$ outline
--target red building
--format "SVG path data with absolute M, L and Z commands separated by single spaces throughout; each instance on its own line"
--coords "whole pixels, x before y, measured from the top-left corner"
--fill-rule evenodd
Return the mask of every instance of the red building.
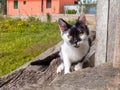
M 7 0 L 7 15 L 37 15 L 41 14 L 45 13 L 44 14 L 48 13 L 52 14 L 56 14 L 64 12 L 64 5 L 69 4 L 73 4 L 77 1 L 75 0 Z

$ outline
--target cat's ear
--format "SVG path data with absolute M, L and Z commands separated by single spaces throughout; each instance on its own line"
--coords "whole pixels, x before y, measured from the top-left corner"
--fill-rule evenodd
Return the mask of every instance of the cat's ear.
M 78 23 L 79 23 L 83 26 L 87 25 L 86 24 L 86 16 L 83 14 L 81 14 L 78 18 Z
M 58 21 L 59 27 L 62 32 L 65 32 L 63 31 L 67 30 L 68 26 L 67 22 L 65 21 L 61 18 L 59 18 Z

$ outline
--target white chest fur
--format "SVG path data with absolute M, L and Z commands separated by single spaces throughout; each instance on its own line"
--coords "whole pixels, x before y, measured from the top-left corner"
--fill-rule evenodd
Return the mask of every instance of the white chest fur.
M 89 45 L 87 40 L 82 42 L 81 43 L 79 48 L 72 47 L 74 46 L 68 45 L 68 44 L 64 42 L 65 43 L 61 46 L 61 50 L 62 56 L 63 61 L 65 61 L 66 57 L 69 61 L 69 62 L 73 63 L 71 62 L 76 62 L 82 59 L 87 53 L 89 49 Z

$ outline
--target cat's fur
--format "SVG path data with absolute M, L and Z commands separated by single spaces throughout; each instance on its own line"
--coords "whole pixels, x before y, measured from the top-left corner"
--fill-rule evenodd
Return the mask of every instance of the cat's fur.
M 89 31 L 86 24 L 86 19 L 85 15 L 81 15 L 76 22 L 72 24 L 68 24 L 67 22 L 60 18 L 58 21 L 60 30 L 61 32 L 61 36 L 64 42 L 61 46 L 60 56 L 62 60 L 62 63 L 58 66 L 57 71 L 57 73 L 61 72 L 64 68 L 64 74 L 70 73 L 70 69 L 72 64 L 75 63 L 76 63 L 75 68 L 73 69 L 78 70 L 82 68 L 82 66 L 84 57 L 86 56 L 90 48 L 90 39 L 88 38 L 89 32 Z

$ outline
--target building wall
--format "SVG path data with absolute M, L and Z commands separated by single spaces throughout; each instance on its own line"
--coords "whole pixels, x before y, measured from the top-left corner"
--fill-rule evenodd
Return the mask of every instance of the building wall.
M 18 9 L 14 9 L 14 0 L 8 0 L 7 5 L 7 14 L 10 15 L 29 15 L 40 14 L 41 12 L 40 8 L 41 2 L 38 0 L 26 0 L 26 5 L 23 4 L 23 1 L 25 0 L 17 0 L 19 1 L 18 4 Z
M 46 2 L 47 4 L 46 0 L 43 0 L 43 13 L 41 10 L 41 5 L 42 7 L 41 3 L 42 5 L 42 0 L 26 0 L 26 5 L 23 4 L 24 0 L 17 0 L 19 1 L 18 4 L 18 9 L 14 9 L 14 0 L 7 0 L 7 14 L 10 15 L 36 15 L 49 13 L 52 14 L 56 14 L 60 13 L 64 11 L 64 5 L 67 4 L 74 4 L 74 1 L 76 0 L 51 0 L 51 8 L 46 8 Z
M 44 13 L 56 14 L 60 13 L 59 8 L 60 7 L 59 0 L 51 0 L 51 8 L 46 8 L 46 0 L 44 0 Z
M 51 0 L 51 8 L 46 8 L 46 0 L 43 0 L 43 11 L 42 13 L 41 8 L 42 0 L 26 0 L 26 5 L 23 4 L 23 1 L 25 0 L 17 0 L 19 1 L 18 4 L 18 9 L 14 9 L 14 0 L 8 0 L 7 3 L 7 14 L 10 15 L 36 15 L 48 13 L 53 14 L 51 13 L 58 14 L 60 12 L 59 9 L 60 5 L 59 7 L 59 0 Z
M 74 1 L 77 1 L 75 0 L 60 0 L 60 12 L 62 12 L 63 14 L 64 10 L 64 5 L 70 4 L 74 4 Z

